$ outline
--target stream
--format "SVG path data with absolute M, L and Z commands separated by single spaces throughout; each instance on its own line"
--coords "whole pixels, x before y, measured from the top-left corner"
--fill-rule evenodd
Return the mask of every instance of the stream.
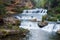
M 8 37 L 8 38 L 5 38 L 0 40 L 9 40 L 10 39 L 10 40 L 60 40 L 60 35 L 58 35 L 56 33 L 57 30 L 59 30 L 60 27 L 59 26 L 60 26 L 60 24 L 57 24 L 53 22 L 49 22 L 48 25 L 42 28 L 39 27 L 38 24 L 37 24 L 38 22 L 33 22 L 29 20 L 34 18 L 33 17 L 36 17 L 36 19 L 41 20 L 42 19 L 42 15 L 41 14 L 32 13 L 32 14 L 23 14 L 24 13 L 14 16 L 20 20 L 21 20 L 21 25 L 19 27 L 24 28 L 24 29 L 28 29 L 30 31 L 25 38 L 21 38 L 21 37 Z M 34 16 L 32 17 L 32 16 Z
M 49 23 L 46 27 L 42 28 L 38 27 L 37 22 L 26 21 L 22 21 L 21 26 L 20 27 L 30 30 L 29 34 L 28 35 L 26 40 L 58 40 L 56 39 L 60 40 L 59 36 L 60 38 L 60 36 L 55 33 L 59 28 L 60 24 L 57 24 L 55 25 L 59 27 L 55 27 L 53 30 L 53 26 L 56 24 L 52 23 Z

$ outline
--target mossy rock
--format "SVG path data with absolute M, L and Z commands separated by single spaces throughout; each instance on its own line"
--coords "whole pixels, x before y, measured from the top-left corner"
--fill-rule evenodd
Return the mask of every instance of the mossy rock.
M 38 26 L 41 28 L 49 24 L 47 23 L 49 22 L 42 21 L 44 22 L 38 22 Z
M 56 33 L 60 35 L 60 31 L 59 29 Z

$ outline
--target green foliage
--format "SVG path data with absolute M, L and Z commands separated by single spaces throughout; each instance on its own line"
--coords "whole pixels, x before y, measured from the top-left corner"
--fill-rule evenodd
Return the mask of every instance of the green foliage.
M 60 13 L 60 7 L 56 7 L 55 10 L 56 13 Z
M 21 28 L 20 27 L 20 32 L 23 33 L 28 33 L 29 31 L 29 30 Z
M 19 26 L 12 26 L 12 29 L 15 30 L 20 30 Z
M 42 21 L 46 21 L 44 20 L 51 21 L 57 21 L 58 18 L 56 17 L 51 17 L 50 15 L 50 17 L 47 15 L 46 15 L 42 17 Z
M 41 7 L 45 7 L 47 0 L 34 0 L 35 4 L 35 7 L 39 7 L 40 8 Z
M 60 21 L 60 14 L 58 14 L 56 15 L 57 19 L 59 19 Z
M 51 10 L 48 10 L 48 15 L 51 16 L 49 19 L 51 21 L 56 21 L 58 18 L 60 21 L 60 0 L 55 0 L 51 1 Z M 52 16 L 54 18 L 51 18 Z
M 5 6 L 2 4 L 0 4 L 0 15 L 2 15 L 6 14 Z
M 22 7 L 16 7 L 16 9 L 15 9 L 18 13 L 22 13 L 24 9 L 28 9 L 29 8 L 24 6 Z
M 14 25 L 10 24 L 8 24 L 7 27 L 8 29 L 19 30 L 20 29 L 19 26 Z
M 60 18 L 60 14 L 57 14 L 56 17 L 59 18 Z
M 12 29 L 13 25 L 9 24 L 7 26 L 8 29 Z
M 47 20 L 45 19 L 49 16 L 46 15 L 42 17 L 42 21 Z
M 47 19 L 49 20 L 47 21 L 55 21 L 56 23 L 57 19 L 56 17 L 51 17 Z
M 40 3 L 40 7 L 43 7 L 44 8 L 47 2 L 47 0 L 41 0 Z
M 48 14 L 47 12 L 48 16 L 55 17 L 56 13 L 53 8 L 52 10 L 48 10 Z

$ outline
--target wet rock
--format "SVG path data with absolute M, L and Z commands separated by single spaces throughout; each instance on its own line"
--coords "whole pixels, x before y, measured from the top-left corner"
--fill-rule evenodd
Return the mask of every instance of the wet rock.
M 38 26 L 41 28 L 47 25 L 48 25 L 48 23 L 44 21 L 45 22 L 38 22 Z
M 59 30 L 55 33 L 60 34 L 60 30 Z
M 35 22 L 38 20 L 36 19 L 32 19 L 29 21 Z

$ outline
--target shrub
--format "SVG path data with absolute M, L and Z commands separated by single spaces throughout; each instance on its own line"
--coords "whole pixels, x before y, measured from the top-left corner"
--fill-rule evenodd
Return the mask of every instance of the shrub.
M 56 7 L 55 10 L 55 12 L 60 13 L 60 7 Z
M 5 15 L 6 13 L 5 6 L 2 4 L 0 4 L 0 15 Z
M 16 9 L 15 9 L 18 13 L 22 13 L 24 9 L 28 9 L 28 7 L 24 7 L 26 6 L 22 7 L 16 7 Z
M 42 17 L 42 21 L 46 20 L 48 16 L 46 15 Z
M 50 18 L 52 17 L 48 18 L 48 21 L 57 21 L 57 18 L 55 17 Z

